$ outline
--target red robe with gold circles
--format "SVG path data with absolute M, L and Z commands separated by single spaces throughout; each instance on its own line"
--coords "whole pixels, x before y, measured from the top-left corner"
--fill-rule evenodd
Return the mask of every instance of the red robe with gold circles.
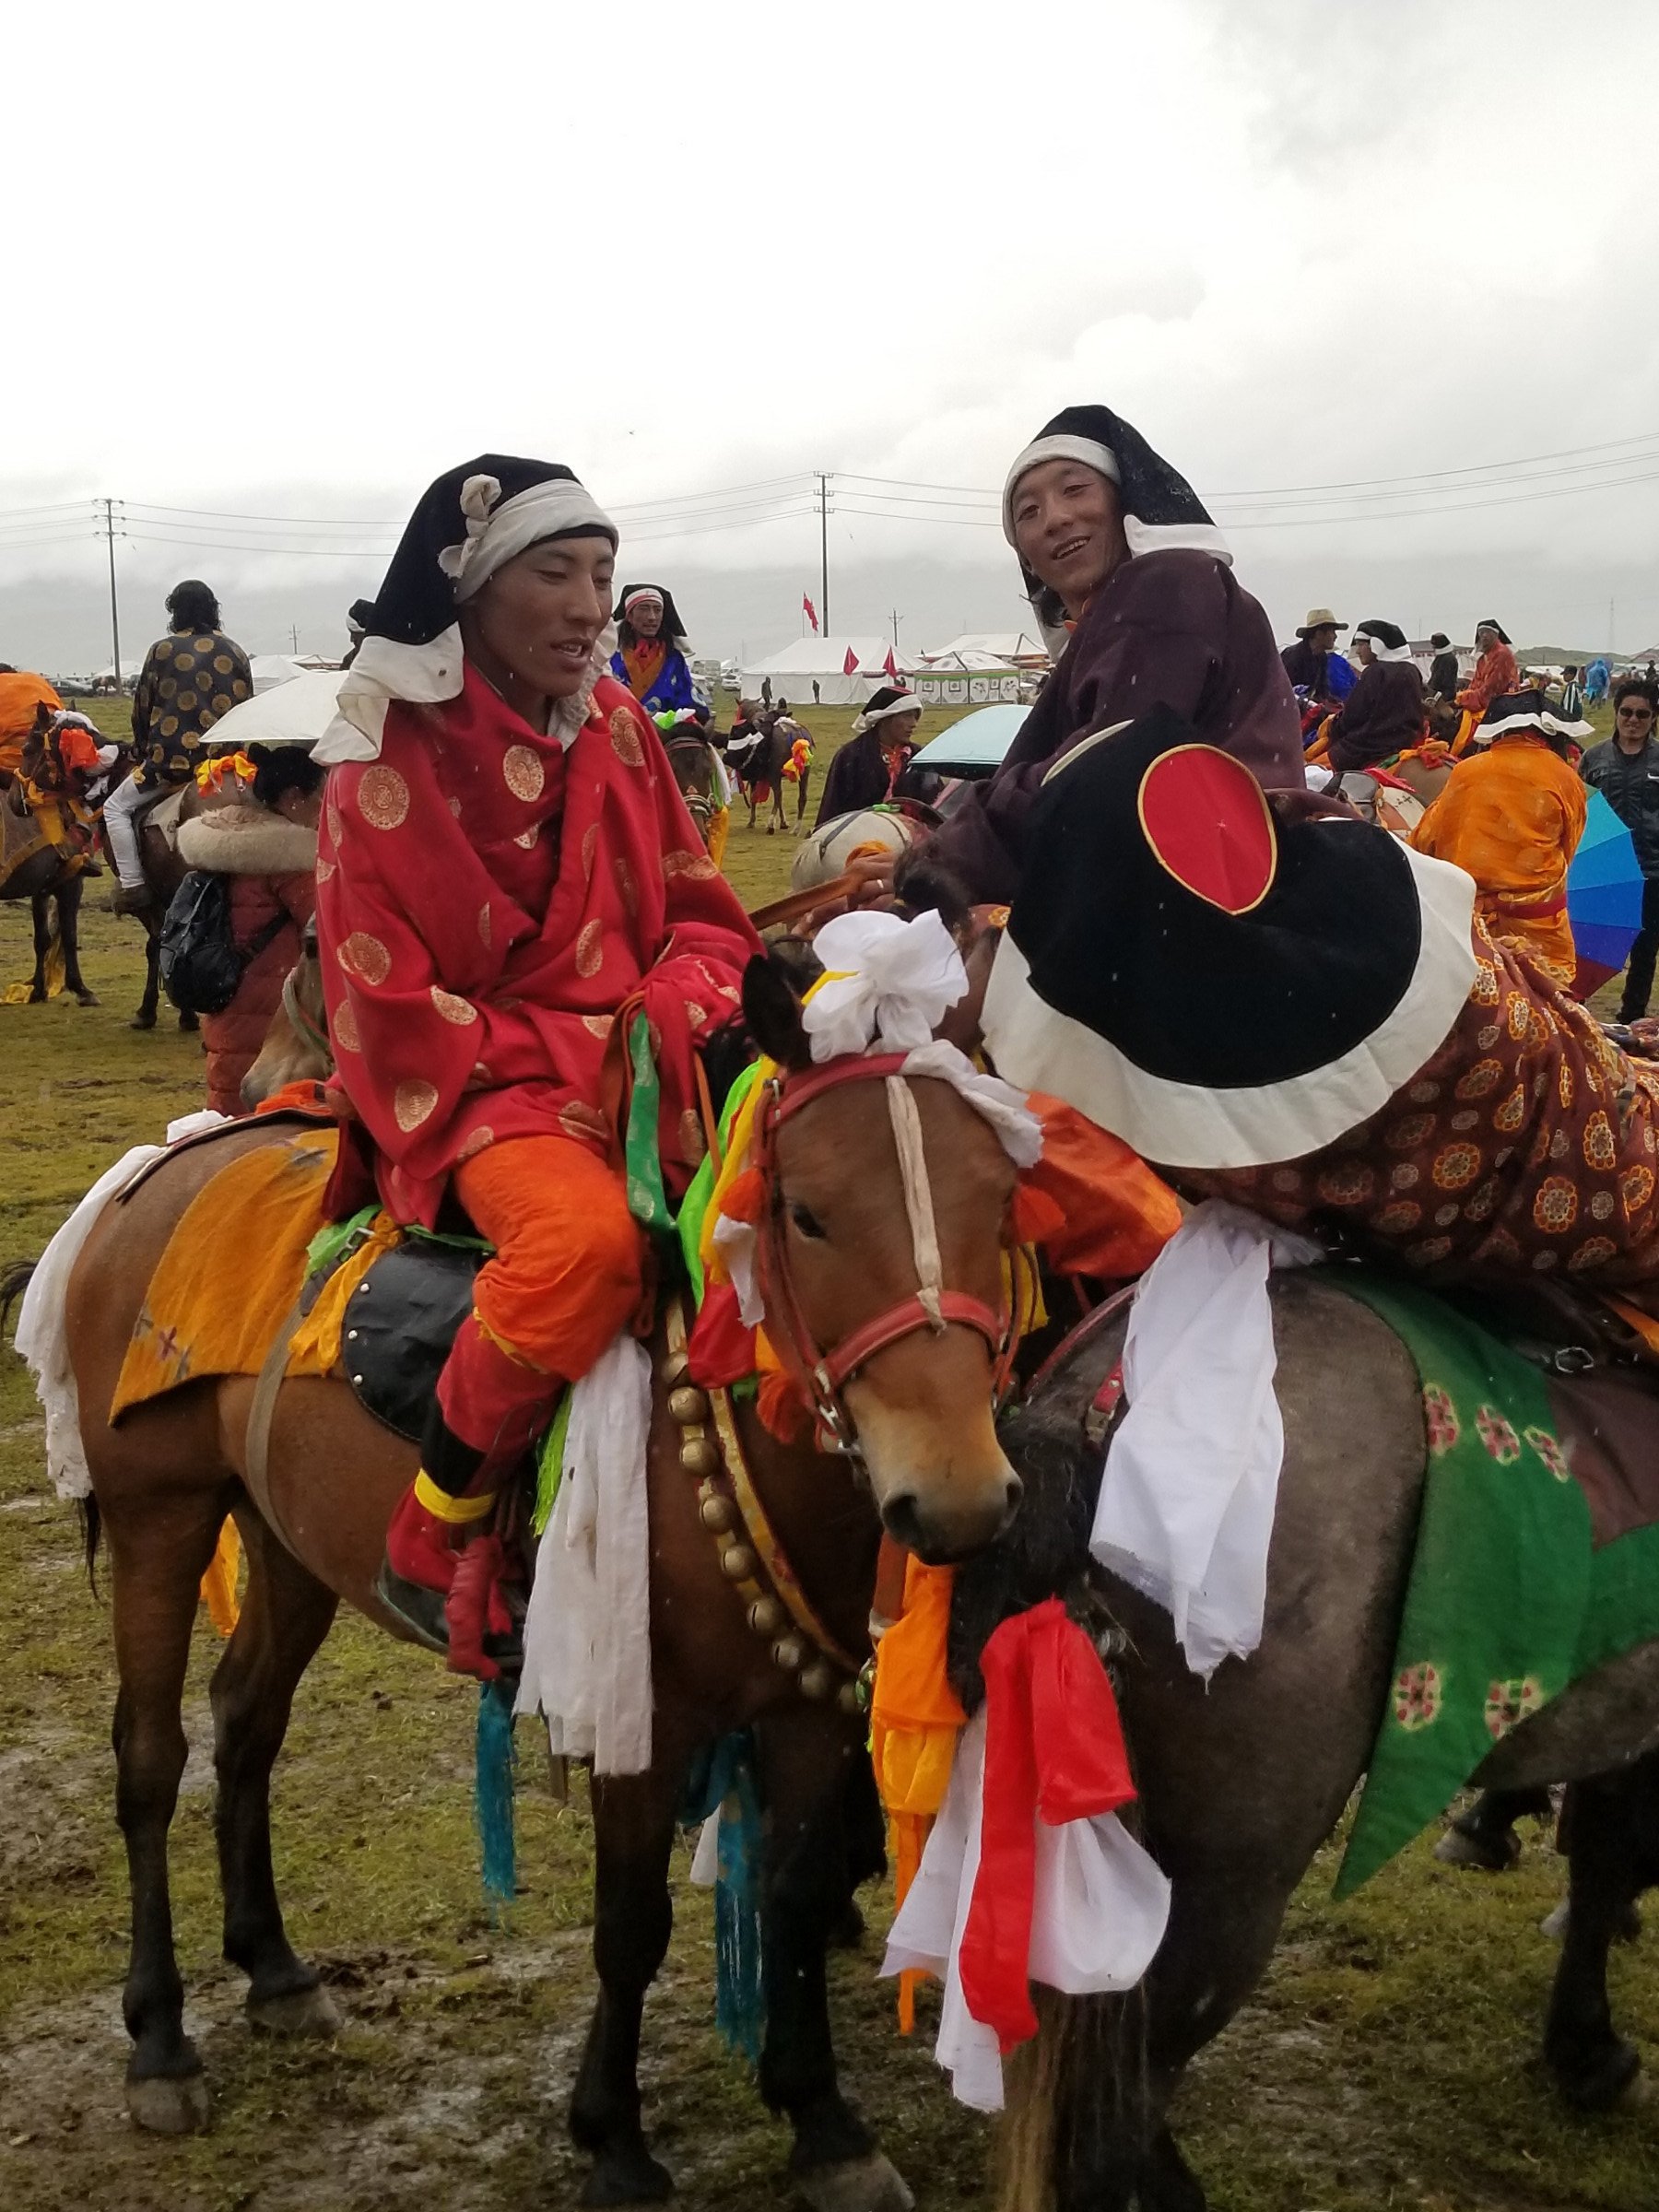
M 759 943 L 737 899 L 705 854 L 649 719 L 621 684 L 601 678 L 586 722 L 568 748 L 525 724 L 469 664 L 460 696 L 433 709 L 392 703 L 378 759 L 331 770 L 319 842 L 317 920 L 336 1080 L 374 1141 L 382 1200 L 399 1220 L 432 1227 L 452 1166 L 499 1139 L 561 1133 L 606 1152 L 611 1140 L 599 1099 L 605 1049 L 618 1007 L 642 988 L 662 1084 L 662 1161 L 671 1191 L 679 1189 L 702 1155 L 692 1046 L 736 1009 L 742 970 Z

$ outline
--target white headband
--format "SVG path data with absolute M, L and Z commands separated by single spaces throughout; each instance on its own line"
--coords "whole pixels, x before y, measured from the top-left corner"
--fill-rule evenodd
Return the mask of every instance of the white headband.
M 653 605 L 661 610 L 665 605 L 662 594 L 654 590 L 641 588 L 629 594 L 623 603 L 622 613 L 628 617 L 636 606 L 645 604 Z
M 466 523 L 466 537 L 439 554 L 440 565 L 453 582 L 457 605 L 469 601 L 496 571 L 534 545 L 553 536 L 585 528 L 607 535 L 614 552 L 619 540 L 617 528 L 582 485 L 570 477 L 553 477 L 501 502 L 500 480 L 484 474 L 468 478 L 462 488 L 461 505 Z
M 1097 441 L 1069 434 L 1043 435 L 1028 446 L 1016 459 L 1006 480 L 1002 502 L 1002 518 L 1006 539 L 1012 546 L 1016 546 L 1013 517 L 1014 496 L 1019 480 L 1033 468 L 1050 460 L 1067 459 L 1082 463 L 1114 485 L 1122 485 L 1118 461 L 1110 448 Z

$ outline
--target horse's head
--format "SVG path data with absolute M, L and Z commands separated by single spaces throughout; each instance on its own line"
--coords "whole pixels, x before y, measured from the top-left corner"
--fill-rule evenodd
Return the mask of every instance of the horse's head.
M 288 1083 L 323 1080 L 333 1072 L 333 1057 L 328 1039 L 315 919 L 306 923 L 300 936 L 300 957 L 284 982 L 281 1000 L 257 1055 L 241 1082 L 241 1092 L 243 1105 L 252 1112 Z
M 996 1440 L 994 1413 L 1007 1347 L 1006 1232 L 1017 1171 L 998 1133 L 948 1079 L 898 1072 L 903 1055 L 853 1055 L 814 1065 L 799 1002 L 776 958 L 752 960 L 742 994 L 749 1030 L 782 1071 L 758 1123 L 757 1157 L 765 1189 L 755 1257 L 770 1341 L 809 1398 L 820 1423 L 861 1458 L 885 1525 L 894 1536 L 931 1563 L 962 1558 L 994 1539 L 1015 1512 L 1022 1486 Z
M 678 724 L 664 740 L 665 750 L 677 784 L 706 848 L 710 845 L 712 827 L 723 803 L 719 793 L 716 757 L 712 746 L 696 722 Z

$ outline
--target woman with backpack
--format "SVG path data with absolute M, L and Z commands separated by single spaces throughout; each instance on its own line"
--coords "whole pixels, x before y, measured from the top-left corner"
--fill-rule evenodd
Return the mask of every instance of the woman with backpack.
M 202 1014 L 202 1032 L 207 1058 L 209 1107 L 234 1116 L 246 1112 L 240 1088 L 276 1015 L 285 978 L 299 957 L 300 933 L 315 912 L 317 835 L 324 772 L 302 745 L 253 746 L 243 757 L 254 771 L 251 782 L 242 775 L 225 780 L 225 798 L 180 826 L 179 851 L 188 865 L 222 878 L 227 895 L 221 914 L 241 971 L 228 1004 Z

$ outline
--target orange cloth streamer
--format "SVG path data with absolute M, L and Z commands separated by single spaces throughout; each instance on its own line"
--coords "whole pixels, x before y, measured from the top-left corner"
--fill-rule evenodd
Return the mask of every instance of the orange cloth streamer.
M 1048 1263 L 1061 1272 L 1109 1279 L 1135 1277 L 1144 1272 L 1180 1226 L 1182 1212 L 1175 1194 L 1132 1148 L 1054 1097 L 1033 1090 L 1027 1101 L 1042 1124 L 1043 1153 L 1022 1181 L 1054 1203 L 1062 1218 L 1058 1229 L 1039 1240 Z
M 957 1737 L 967 1718 L 949 1684 L 945 1662 L 955 1569 L 928 1567 L 912 1556 L 906 1565 L 902 1614 L 878 1642 L 871 1712 L 871 1754 L 878 1790 L 888 1817 L 897 1904 L 901 1905 L 914 1879 L 927 1839 L 948 1784 Z M 908 1970 L 900 1976 L 899 2014 L 900 2031 L 909 2035 L 914 2028 L 914 1995 L 920 1970 Z
M 200 1585 L 201 1599 L 207 1606 L 214 1629 L 222 1639 L 232 1635 L 240 1618 L 240 1605 L 237 1591 L 241 1555 L 240 1535 L 233 1519 L 228 1515 L 221 1525 L 215 1554 Z

